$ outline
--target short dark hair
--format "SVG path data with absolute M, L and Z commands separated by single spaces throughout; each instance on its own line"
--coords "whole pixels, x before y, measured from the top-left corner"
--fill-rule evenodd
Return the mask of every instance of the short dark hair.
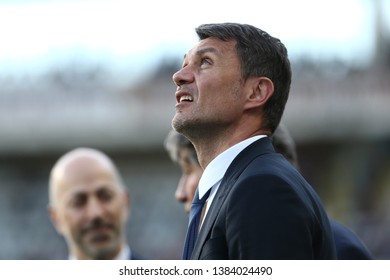
M 164 142 L 164 146 L 170 157 L 173 162 L 178 163 L 179 159 L 179 154 L 182 149 L 186 149 L 189 150 L 190 154 L 190 160 L 194 163 L 199 164 L 195 149 L 192 143 L 188 138 L 172 129 L 168 134 Z
M 286 48 L 282 42 L 278 39 L 273 37 L 264 31 L 251 25 L 235 23 L 221 23 L 217 24 L 205 24 L 201 25 L 195 29 L 200 40 L 212 37 L 225 41 L 231 40 L 235 40 L 237 53 L 241 64 L 242 78 L 245 80 L 251 77 L 255 77 L 264 76 L 272 80 L 274 84 L 274 93 L 264 106 L 264 129 L 270 130 L 273 133 L 281 120 L 288 97 L 291 83 L 291 68 Z
M 277 152 L 281 154 L 293 165 L 298 169 L 299 165 L 297 151 L 295 142 L 292 136 L 286 126 L 282 123 L 281 122 L 271 137 L 272 143 L 276 151 Z

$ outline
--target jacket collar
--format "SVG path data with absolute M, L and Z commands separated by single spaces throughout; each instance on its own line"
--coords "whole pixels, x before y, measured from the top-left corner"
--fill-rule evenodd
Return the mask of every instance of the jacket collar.
M 269 137 L 264 137 L 251 144 L 247 147 L 236 157 L 228 168 L 222 180 L 218 190 L 208 212 L 207 216 L 206 216 L 201 229 L 192 254 L 191 259 L 199 259 L 201 251 L 206 239 L 209 235 L 217 216 L 221 209 L 223 203 L 237 180 L 246 167 L 253 161 L 253 159 L 264 154 L 271 153 L 275 153 L 274 147 L 273 147 Z

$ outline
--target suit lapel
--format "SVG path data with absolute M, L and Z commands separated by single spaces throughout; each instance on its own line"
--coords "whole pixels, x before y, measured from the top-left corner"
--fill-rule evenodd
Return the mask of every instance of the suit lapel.
M 200 231 L 192 253 L 191 259 L 199 259 L 202 247 L 207 239 L 215 221 L 221 209 L 223 204 L 232 188 L 242 172 L 253 159 L 265 153 L 275 152 L 271 142 L 267 136 L 256 141 L 247 147 L 240 153 L 237 156 L 230 165 L 222 179 L 221 183 L 206 216 Z

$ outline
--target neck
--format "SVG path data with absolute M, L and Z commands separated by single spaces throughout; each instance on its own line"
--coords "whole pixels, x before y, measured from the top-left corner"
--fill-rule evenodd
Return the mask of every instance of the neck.
M 112 260 L 116 258 L 120 253 L 122 249 L 123 247 L 124 249 L 125 244 L 126 243 L 122 242 L 119 247 L 112 251 L 104 254 L 98 255 L 94 255 L 86 254 L 88 253 L 75 249 L 77 250 L 71 250 L 71 254 L 70 259 L 85 260 L 98 260 L 96 259 L 105 260 Z

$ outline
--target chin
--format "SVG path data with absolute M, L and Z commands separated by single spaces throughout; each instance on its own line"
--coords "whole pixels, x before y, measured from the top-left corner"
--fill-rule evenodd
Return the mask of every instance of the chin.
M 108 259 L 113 259 L 119 250 L 114 244 L 110 243 L 111 244 L 102 244 L 98 245 L 94 244 L 87 247 L 89 247 L 89 255 L 92 255 L 94 259 L 102 259 L 100 260 Z
M 181 132 L 184 127 L 183 121 L 180 120 L 177 116 L 176 114 L 172 121 L 172 126 L 177 132 Z
M 172 121 L 172 126 L 177 132 L 182 134 L 187 137 L 192 134 L 191 131 L 197 131 L 197 128 L 194 122 L 189 122 L 182 119 L 176 118 L 175 117 Z

